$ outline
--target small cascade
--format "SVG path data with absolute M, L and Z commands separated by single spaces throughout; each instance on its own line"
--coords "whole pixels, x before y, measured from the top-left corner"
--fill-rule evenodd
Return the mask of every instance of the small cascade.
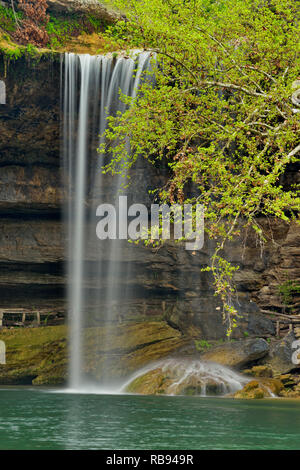
M 151 364 L 134 374 L 123 386 L 121 390 L 123 392 L 149 394 L 184 395 L 215 396 L 222 396 L 233 393 L 243 388 L 249 379 L 233 371 L 229 368 L 216 363 L 203 361 L 195 359 L 182 359 L 172 358 L 159 361 Z
M 70 388 L 77 390 L 87 387 L 88 375 L 88 367 L 84 359 L 88 354 L 87 347 L 89 343 L 102 342 L 100 346 L 105 350 L 105 345 L 110 341 L 109 334 L 102 334 L 100 340 L 96 335 L 92 338 L 85 336 L 84 331 L 88 326 L 105 328 L 113 312 L 115 302 L 120 298 L 126 301 L 127 292 L 120 288 L 121 280 L 129 276 L 129 263 L 124 259 L 122 246 L 119 240 L 105 240 L 99 245 L 95 230 L 97 225 L 96 210 L 97 206 L 105 202 L 114 204 L 119 195 L 122 181 L 120 177 L 102 176 L 101 168 L 107 161 L 108 156 L 98 154 L 97 149 L 103 141 L 102 135 L 106 128 L 108 116 L 124 111 L 126 107 L 119 96 L 120 91 L 125 95 L 135 98 L 146 71 L 150 68 L 150 53 L 138 53 L 135 58 L 115 58 L 66 53 L 62 70 L 63 96 L 63 144 L 64 178 L 68 188 L 68 202 L 65 212 L 68 230 L 66 235 L 68 250 L 68 294 L 70 337 Z M 109 360 L 104 358 L 97 368 L 101 387 L 109 384 Z M 88 364 L 93 364 L 98 358 L 88 356 Z

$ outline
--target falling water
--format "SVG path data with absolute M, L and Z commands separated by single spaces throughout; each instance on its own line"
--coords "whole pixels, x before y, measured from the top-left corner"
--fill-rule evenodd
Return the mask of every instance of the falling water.
M 96 207 L 103 202 L 114 204 L 121 186 L 121 177 L 104 177 L 100 169 L 107 160 L 107 156 L 100 157 L 97 153 L 97 147 L 104 141 L 102 136 L 107 124 L 107 117 L 125 109 L 125 104 L 119 99 L 119 92 L 135 98 L 145 72 L 150 68 L 150 56 L 147 52 L 138 54 L 136 59 L 128 58 L 115 59 L 102 56 L 78 55 L 70 53 L 65 55 L 63 75 L 64 79 L 63 113 L 64 157 L 64 178 L 68 183 L 68 205 L 65 210 L 68 223 L 67 243 L 68 247 L 68 294 L 70 337 L 70 388 L 79 390 L 86 385 L 86 377 L 84 373 L 84 326 L 107 323 L 115 299 L 122 296 L 125 301 L 126 292 L 118 292 L 117 280 L 122 274 L 122 248 L 119 240 L 111 240 L 103 244 L 104 248 L 100 249 L 95 237 L 96 219 Z M 102 368 L 102 386 L 109 382 L 109 365 L 107 361 Z M 124 276 L 130 275 L 128 265 Z M 108 342 L 107 336 L 101 341 Z

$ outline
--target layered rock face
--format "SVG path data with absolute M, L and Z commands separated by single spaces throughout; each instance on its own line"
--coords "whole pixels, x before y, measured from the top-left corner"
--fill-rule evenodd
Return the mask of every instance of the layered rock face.
M 6 93 L 6 104 L 0 105 L 0 281 L 1 308 L 28 307 L 63 308 L 64 299 L 63 288 L 64 283 L 62 262 L 64 257 L 61 228 L 61 208 L 60 147 L 60 97 L 59 93 L 60 73 L 59 61 L 41 59 L 38 63 L 32 63 L 24 58 L 7 64 L 1 56 L 0 63 L 0 79 L 5 83 Z
M 62 206 L 66 198 L 60 170 L 60 61 L 43 58 L 37 63 L 29 63 L 23 58 L 6 66 L 0 58 L 0 79 L 6 84 L 6 105 L 0 105 L 0 294 L 1 303 L 0 308 L 13 308 L 18 307 L 66 311 L 65 297 L 66 279 L 64 265 L 66 236 L 62 219 Z M 174 328 L 189 335 L 213 340 L 225 337 L 226 327 L 223 322 L 220 301 L 214 296 L 211 276 L 199 270 L 207 264 L 214 245 L 206 240 L 202 251 L 193 253 L 171 242 L 159 249 L 146 248 L 141 245 L 130 247 L 127 241 L 123 241 L 122 256 L 125 273 L 133 265 L 135 275 L 128 280 L 121 272 L 118 280 L 120 289 L 131 293 L 129 302 L 125 305 L 120 296 L 111 307 L 110 317 L 112 322 L 165 320 Z M 270 239 L 264 247 L 259 246 L 254 233 L 246 234 L 227 247 L 226 257 L 241 266 L 236 275 L 238 298 L 236 305 L 241 316 L 238 327 L 234 333 L 235 337 L 254 336 L 268 337 L 275 334 L 275 322 L 261 313 L 261 309 L 282 313 L 284 307 L 278 288 L 284 281 L 300 279 L 300 256 L 299 231 L 296 223 L 289 226 L 262 219 L 261 223 L 270 227 Z M 164 179 L 160 170 L 140 168 L 135 169 L 130 196 L 155 186 Z M 109 200 L 111 179 L 107 177 L 99 195 Z M 97 249 L 103 253 L 104 266 L 107 255 L 105 242 L 97 240 Z M 92 270 L 95 263 L 94 244 L 87 254 Z M 93 289 L 93 281 L 86 280 L 87 293 Z M 149 204 L 151 200 L 145 196 L 144 203 Z M 108 287 L 103 285 L 103 292 Z

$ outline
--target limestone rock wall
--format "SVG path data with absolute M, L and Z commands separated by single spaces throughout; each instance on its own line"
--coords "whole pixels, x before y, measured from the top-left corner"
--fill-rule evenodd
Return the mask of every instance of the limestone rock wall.
M 0 79 L 5 83 L 6 93 L 6 105 L 0 105 L 0 261 L 0 288 L 1 308 L 12 307 L 28 307 L 63 308 L 64 300 L 63 260 L 64 256 L 61 229 L 61 209 L 60 142 L 60 95 L 59 91 L 60 75 L 60 67 L 59 60 L 41 58 L 39 62 L 23 58 L 8 63 L 0 56 Z

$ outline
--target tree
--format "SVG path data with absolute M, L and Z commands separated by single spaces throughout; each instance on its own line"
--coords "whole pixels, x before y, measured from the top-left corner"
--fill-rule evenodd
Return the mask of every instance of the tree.
M 159 198 L 165 202 L 196 202 L 204 204 L 207 236 L 216 240 L 216 249 L 207 268 L 214 276 L 216 293 L 222 297 L 229 335 L 236 323 L 236 312 L 232 303 L 233 288 L 232 277 L 236 267 L 222 257 L 224 244 L 240 233 L 242 227 L 252 227 L 261 240 L 265 242 L 265 234 L 257 219 L 258 215 L 278 218 L 288 222 L 296 217 L 299 206 L 299 194 L 295 186 L 286 190 L 282 187 L 281 178 L 288 165 L 296 165 L 300 151 L 298 98 L 299 78 L 299 20 L 296 1 L 286 0 L 115 0 L 116 5 L 126 14 L 126 21 L 120 22 L 110 30 L 129 48 L 142 46 L 155 54 L 154 64 L 156 80 L 155 88 L 145 82 L 138 97 L 124 113 L 111 118 L 106 134 L 108 147 L 111 141 L 116 142 L 109 148 L 113 158 L 104 170 L 114 173 L 127 172 L 137 159 L 143 157 L 154 163 L 165 159 L 171 172 L 167 185 L 159 190 Z M 186 189 L 191 182 L 196 188 L 196 195 L 190 198 Z M 132 148 L 128 152 L 128 138 Z M 130 103 L 129 98 L 123 97 L 125 102 Z

